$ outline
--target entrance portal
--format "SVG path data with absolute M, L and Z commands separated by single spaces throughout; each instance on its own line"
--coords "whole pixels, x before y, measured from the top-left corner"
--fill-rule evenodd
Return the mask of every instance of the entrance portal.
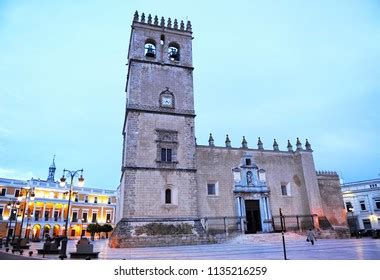
M 246 232 L 247 234 L 251 233 L 255 233 L 258 231 L 262 231 L 261 221 L 260 212 L 260 205 L 259 200 L 245 200 L 246 217 L 247 223 L 247 227 Z

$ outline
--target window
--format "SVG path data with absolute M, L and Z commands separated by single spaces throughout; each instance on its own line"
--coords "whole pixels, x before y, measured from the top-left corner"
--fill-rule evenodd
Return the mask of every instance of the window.
M 0 196 L 5 196 L 6 194 L 6 190 L 4 187 L 2 190 L 1 188 Z
M 171 162 L 172 160 L 172 149 L 168 148 L 161 148 L 161 161 L 166 162 Z
M 92 223 L 96 223 L 97 221 L 97 213 L 92 213 Z
M 20 190 L 16 189 L 18 190 L 15 190 L 15 197 L 19 197 L 20 193 Z
M 78 213 L 77 212 L 73 212 L 72 215 L 72 222 L 78 222 Z
M 281 192 L 282 196 L 291 196 L 290 187 L 290 183 L 282 183 L 281 186 Z
M 177 61 L 177 63 L 180 59 L 180 48 L 178 44 L 173 42 L 169 44 L 168 52 L 168 56 L 171 61 Z
M 363 211 L 367 210 L 366 209 L 365 201 L 361 201 L 359 202 L 360 204 L 361 210 Z
M 155 58 L 156 56 L 156 45 L 154 40 L 148 39 L 145 44 L 145 47 L 144 54 L 146 57 Z
M 208 184 L 207 185 L 207 191 L 208 195 L 216 195 L 216 187 L 214 183 L 210 183 Z
M 281 185 L 281 191 L 283 196 L 287 196 L 287 190 L 286 185 Z
M 166 189 L 165 192 L 165 204 L 169 204 L 173 203 L 170 201 L 172 201 L 171 196 L 171 189 Z
M 178 141 L 178 132 L 170 130 L 156 130 L 157 140 L 157 158 L 156 160 L 158 167 L 166 168 L 169 167 L 173 167 L 173 164 L 179 163 L 176 161 Z
M 377 184 L 370 184 L 370 188 L 376 188 L 377 186 Z
M 58 221 L 59 213 L 58 211 L 54 211 L 54 220 L 55 222 Z
M 108 204 L 111 204 L 111 197 L 108 197 Z
M 44 219 L 45 221 L 49 221 L 49 211 L 45 211 L 44 215 Z
M 376 209 L 380 210 L 380 199 L 375 199 L 375 203 Z
M 247 166 L 251 165 L 251 159 L 247 159 L 249 158 L 245 159 L 246 164 Z
M 85 201 L 83 202 L 88 203 L 88 196 L 86 194 L 85 199 Z
M 75 196 L 75 202 L 78 202 L 79 199 L 77 193 Z
M 363 225 L 365 230 L 369 230 L 372 229 L 371 223 L 369 219 L 363 219 L 362 222 L 363 220 Z
M 346 208 L 347 212 L 353 212 L 353 207 L 351 202 L 346 202 Z
M 3 220 L 3 208 L 0 208 L 0 220 Z
M 98 198 L 96 197 L 94 197 L 94 203 L 97 203 L 98 202 Z
M 107 213 L 106 216 L 106 223 L 110 223 L 111 221 L 111 213 Z
M 88 213 L 87 212 L 83 212 L 82 215 L 82 221 L 83 223 L 87 223 L 88 215 Z

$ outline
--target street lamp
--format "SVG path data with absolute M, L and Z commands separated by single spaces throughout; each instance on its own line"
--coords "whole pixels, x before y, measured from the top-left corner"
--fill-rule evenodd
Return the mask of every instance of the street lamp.
M 59 258 L 63 259 L 68 257 L 66 253 L 67 249 L 68 235 L 68 231 L 69 215 L 70 210 L 71 198 L 73 190 L 73 181 L 75 177 L 79 176 L 78 181 L 78 185 L 79 187 L 83 187 L 84 183 L 83 173 L 83 169 L 72 171 L 64 169 L 62 177 L 60 179 L 60 184 L 61 188 L 66 186 L 66 181 L 65 174 L 71 178 L 70 183 L 69 194 L 67 211 L 66 215 L 65 228 L 65 234 L 62 240 L 62 244 L 60 254 Z M 80 172 L 80 177 L 79 175 Z
M 7 208 L 9 209 L 8 227 L 8 231 L 6 241 L 6 247 L 8 246 L 10 237 L 9 230 L 11 229 L 12 221 L 12 220 L 16 220 L 15 225 L 13 230 L 12 239 L 14 239 L 17 226 L 17 214 L 18 210 L 20 207 L 20 202 L 16 199 L 12 199 L 14 200 L 10 200 L 7 204 Z
M 21 239 L 23 226 L 24 218 L 26 212 L 27 214 L 27 223 L 25 233 L 25 239 L 26 237 L 27 230 L 29 218 L 29 211 L 26 210 L 28 210 L 27 207 L 28 198 L 32 201 L 33 201 L 35 197 L 34 188 L 30 188 L 28 189 L 22 188 L 20 193 L 22 194 L 18 197 L 18 199 L 20 202 L 23 198 L 23 190 L 25 193 L 25 199 L 23 204 L 23 208 L 21 224 L 19 235 L 19 239 Z

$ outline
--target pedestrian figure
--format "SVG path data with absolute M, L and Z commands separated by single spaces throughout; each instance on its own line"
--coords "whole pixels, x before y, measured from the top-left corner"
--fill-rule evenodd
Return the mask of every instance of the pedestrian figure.
M 314 245 L 314 243 L 316 240 L 316 238 L 314 232 L 313 233 L 312 229 L 309 229 L 307 232 L 307 240 L 305 241 L 310 242 L 311 242 L 312 245 Z

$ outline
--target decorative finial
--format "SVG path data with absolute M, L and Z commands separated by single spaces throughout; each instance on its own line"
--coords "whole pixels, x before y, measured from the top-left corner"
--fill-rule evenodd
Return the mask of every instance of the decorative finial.
M 273 150 L 275 151 L 279 151 L 279 147 L 277 142 L 275 138 L 274 140 L 273 145 Z
M 145 15 L 143 12 L 141 15 L 141 23 L 145 23 Z
M 177 19 L 174 19 L 174 29 L 178 29 L 178 23 Z
M 209 141 L 209 146 L 214 146 L 214 140 L 211 133 L 210 132 L 208 143 Z
M 288 145 L 287 146 L 288 152 L 293 152 L 293 147 L 290 142 L 290 140 L 288 140 Z
M 168 28 L 172 28 L 172 24 L 171 19 L 169 16 L 167 23 L 167 26 Z
M 139 20 L 139 15 L 137 9 L 134 14 L 134 16 L 133 21 L 136 22 Z
M 163 27 L 165 26 L 165 21 L 164 17 L 161 17 L 160 25 Z
M 307 151 L 312 151 L 311 146 L 311 145 L 308 140 L 307 138 L 306 140 L 305 147 Z
M 296 150 L 299 151 L 303 150 L 302 145 L 298 137 L 297 136 L 296 146 Z
M 192 26 L 190 21 L 188 19 L 186 26 L 186 31 L 192 32 Z
M 158 17 L 159 16 L 155 15 L 154 20 L 154 25 L 158 25 Z
M 242 143 L 242 148 L 247 149 L 248 147 L 247 142 L 245 138 L 245 136 L 243 136 L 242 142 L 241 145 Z
M 264 148 L 263 149 L 263 144 L 260 137 L 258 137 L 258 141 L 257 145 L 259 150 L 263 150 Z
M 231 147 L 231 142 L 229 138 L 228 134 L 226 135 L 225 146 L 229 148 Z
M 150 13 L 148 16 L 148 18 L 147 23 L 150 24 L 152 24 L 152 17 Z
M 185 28 L 185 26 L 183 20 L 181 20 L 180 25 L 180 30 L 184 30 Z

